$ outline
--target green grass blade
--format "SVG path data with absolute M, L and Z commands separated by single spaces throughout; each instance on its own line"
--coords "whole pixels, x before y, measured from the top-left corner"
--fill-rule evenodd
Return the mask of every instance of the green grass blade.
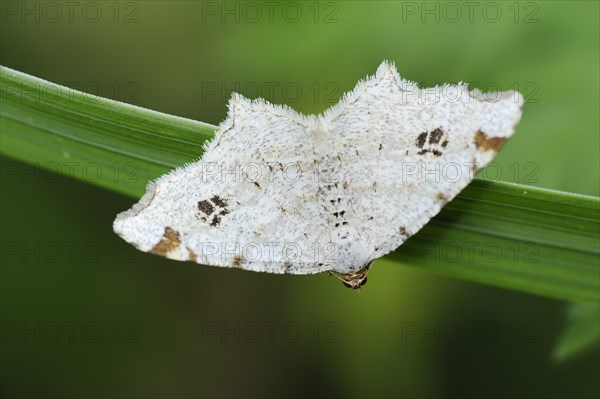
M 73 177 L 133 196 L 141 195 L 147 182 L 173 168 L 198 157 L 202 151 L 202 143 L 212 137 L 216 126 L 157 112 L 91 95 L 45 81 L 4 67 L 0 67 L 0 90 L 2 146 L 2 153 L 9 156 L 68 174 Z
M 567 300 L 597 304 L 600 300 L 600 202 L 597 198 L 513 184 L 477 179 L 421 231 L 388 257 L 388 259 L 455 277 Z M 212 136 L 215 126 L 160 113 L 89 95 L 2 67 L 0 77 L 2 153 L 11 157 L 71 175 L 76 178 L 135 197 L 143 195 L 146 183 L 175 167 L 198 158 L 202 152 L 201 144 Z
M 558 362 L 564 361 L 576 355 L 584 352 L 595 345 L 597 346 L 600 341 L 600 309 L 596 306 L 585 304 L 572 304 L 568 310 L 568 324 L 552 354 L 552 358 Z
M 414 237 L 410 239 L 391 256 L 406 263 L 448 275 L 548 296 L 595 304 L 600 302 L 600 260 L 600 211 L 598 198 L 584 196 L 513 184 L 476 179 L 437 216 Z

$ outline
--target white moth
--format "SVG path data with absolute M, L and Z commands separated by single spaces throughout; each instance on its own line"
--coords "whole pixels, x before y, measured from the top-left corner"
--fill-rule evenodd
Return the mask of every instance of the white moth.
M 374 76 L 362 81 L 337 104 L 320 115 L 304 116 L 285 106 L 273 105 L 261 99 L 251 100 L 234 93 L 229 103 L 229 113 L 198 161 L 180 167 L 148 184 L 146 194 L 130 210 L 120 213 L 114 221 L 114 231 L 140 250 L 176 260 L 188 260 L 202 264 L 273 273 L 310 274 L 330 271 L 352 288 L 359 288 L 365 281 L 373 260 L 391 252 L 418 231 L 471 181 L 475 172 L 490 162 L 520 120 L 523 98 L 518 92 L 488 93 L 467 90 L 467 84 L 447 85 L 420 90 L 416 84 L 400 77 L 392 63 L 383 61 Z

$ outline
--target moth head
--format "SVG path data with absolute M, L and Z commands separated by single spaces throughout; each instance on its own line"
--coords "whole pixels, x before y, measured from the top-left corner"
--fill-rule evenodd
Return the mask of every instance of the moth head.
M 348 280 L 342 279 L 342 282 L 345 287 L 353 289 L 356 291 L 360 291 L 361 287 L 366 284 L 367 280 L 367 276 L 365 276 L 361 279 L 350 279 Z
M 367 275 L 371 269 L 374 261 L 370 261 L 366 265 L 355 272 L 349 273 L 339 273 L 333 272 L 331 273 L 340 279 L 345 287 L 350 288 L 358 292 L 362 286 L 366 284 L 367 280 Z

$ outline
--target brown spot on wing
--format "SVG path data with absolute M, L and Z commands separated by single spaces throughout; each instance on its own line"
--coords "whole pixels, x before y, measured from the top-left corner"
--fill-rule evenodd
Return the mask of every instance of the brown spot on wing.
M 227 207 L 227 202 L 218 196 L 216 195 L 214 195 L 211 199 L 212 202 L 216 205 L 223 208 Z
M 507 139 L 506 137 L 488 137 L 482 130 L 478 130 L 474 137 L 474 141 L 478 149 L 482 151 L 492 150 L 497 151 L 500 149 Z
M 439 157 L 443 155 L 442 149 L 446 147 L 448 143 L 448 134 L 444 132 L 441 128 L 437 128 L 432 131 L 420 133 L 416 141 L 416 147 L 422 149 L 416 153 L 419 155 L 424 155 L 429 153 L 437 157 Z
M 189 248 L 187 248 L 188 254 L 188 260 L 191 261 L 196 262 L 197 258 L 196 254 Z
M 241 256 L 237 255 L 233 258 L 232 267 L 233 268 L 241 268 L 241 265 L 243 261 L 243 259 Z
M 439 128 L 437 128 L 431 132 L 429 138 L 429 143 L 432 144 L 438 144 L 443 135 L 443 131 Z
M 170 227 L 166 227 L 162 237 L 160 241 L 152 248 L 150 252 L 156 254 L 161 255 L 165 255 L 170 252 L 176 249 L 180 244 L 180 237 L 179 233 Z
M 423 132 L 418 135 L 416 142 L 416 146 L 422 149 L 426 141 L 427 136 L 427 132 Z
M 231 213 L 227 207 L 227 201 L 216 195 L 214 195 L 209 199 L 203 200 L 198 202 L 197 206 L 200 212 L 198 215 L 200 219 L 214 227 L 218 226 L 221 221 L 221 217 Z
M 205 200 L 198 202 L 198 209 L 203 213 L 206 215 L 210 215 L 214 211 L 214 207 L 213 206 L 209 201 Z

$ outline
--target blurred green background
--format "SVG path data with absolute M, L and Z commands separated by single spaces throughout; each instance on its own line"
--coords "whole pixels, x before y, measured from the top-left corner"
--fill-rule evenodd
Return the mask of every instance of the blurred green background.
M 2 157 L 1 208 L 2 257 L 0 310 L 2 319 L 0 384 L 3 397 L 256 397 L 283 396 L 410 397 L 596 397 L 600 396 L 598 346 L 558 363 L 551 355 L 566 325 L 567 303 L 447 278 L 378 260 L 367 285 L 358 296 L 327 275 L 300 277 L 266 275 L 170 261 L 133 250 L 112 232 L 113 217 L 136 201 Z M 223 120 L 230 91 L 287 104 L 304 113 L 322 112 L 365 75 L 372 74 L 383 59 L 394 60 L 402 76 L 425 85 L 463 80 L 484 90 L 520 89 L 527 101 L 518 131 L 482 176 L 591 195 L 600 195 L 599 74 L 599 3 L 595 1 L 493 2 L 402 2 L 384 1 L 292 2 L 111 1 L 41 2 L 1 1 L 1 64 L 66 86 L 137 105 L 214 124 Z

